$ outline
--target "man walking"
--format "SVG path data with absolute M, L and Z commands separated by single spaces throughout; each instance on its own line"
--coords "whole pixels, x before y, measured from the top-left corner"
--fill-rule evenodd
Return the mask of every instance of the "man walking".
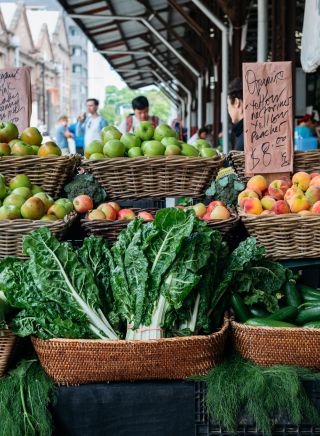
M 98 114 L 99 101 L 93 98 L 89 98 L 86 102 L 87 106 L 87 114 L 81 114 L 78 118 L 76 129 L 76 136 L 84 136 L 84 147 L 88 146 L 93 140 L 101 140 L 100 132 L 108 123 L 102 116 Z

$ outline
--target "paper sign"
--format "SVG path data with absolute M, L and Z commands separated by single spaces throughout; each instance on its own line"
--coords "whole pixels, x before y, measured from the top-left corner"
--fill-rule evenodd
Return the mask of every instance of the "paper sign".
M 246 175 L 262 173 L 276 173 L 291 172 L 293 168 L 293 126 L 292 103 L 292 81 L 291 62 L 270 62 L 266 63 L 243 63 L 243 70 L 244 137 L 245 165 Z
M 27 67 L 18 68 L 0 69 L 0 122 L 10 121 L 17 125 L 20 134 L 26 127 L 30 126 L 30 120 L 32 105 L 32 103 L 30 69 Z

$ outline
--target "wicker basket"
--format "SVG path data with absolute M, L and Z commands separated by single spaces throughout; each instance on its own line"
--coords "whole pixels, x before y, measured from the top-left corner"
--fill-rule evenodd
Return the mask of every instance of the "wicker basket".
M 32 156 L 24 156 L 20 157 L 16 156 L 0 156 L 0 173 L 4 175 L 7 181 L 11 178 L 18 174 L 26 174 L 30 179 L 33 184 L 40 185 L 44 190 L 48 194 L 55 198 L 59 195 L 68 177 L 71 175 L 75 168 L 77 160 L 75 156 L 46 157 Z
M 232 320 L 231 322 L 232 332 L 232 338 L 236 351 L 244 358 L 252 361 L 260 365 L 269 366 L 278 364 L 285 365 L 296 365 L 320 370 L 320 329 L 269 327 L 251 326 L 238 323 Z
M 109 158 L 93 160 L 84 160 L 81 165 L 92 174 L 107 192 L 110 197 L 114 199 L 130 199 L 186 196 L 195 198 L 203 195 L 204 192 L 224 162 L 224 157 L 218 156 L 209 158 L 191 157 L 172 156 L 168 157 L 160 156 L 148 158 L 147 157 L 127 158 Z
M 16 336 L 9 330 L 5 329 L 1 329 L 0 332 L 0 378 L 3 376 L 10 360 L 12 353 L 16 340 Z
M 229 219 L 225 220 L 214 220 L 206 221 L 208 226 L 213 229 L 218 230 L 224 235 L 226 235 L 230 233 L 238 224 L 240 219 L 237 213 L 234 211 L 235 212 L 231 212 L 231 215 Z
M 33 337 L 32 341 L 42 366 L 48 375 L 58 384 L 78 384 L 117 381 L 127 381 L 161 379 L 183 379 L 192 376 L 205 374 L 221 360 L 228 333 L 229 320 L 225 318 L 222 328 L 217 332 L 207 336 L 195 336 L 143 341 L 128 341 L 122 340 L 116 341 L 60 339 L 41 340 Z
M 55 236 L 61 237 L 66 231 L 76 218 L 77 214 L 74 212 L 62 219 L 55 221 L 27 220 L 28 219 L 6 220 L 0 220 L 0 259 L 9 256 L 16 256 L 20 258 L 24 258 L 27 257 L 22 254 L 22 242 L 23 236 L 40 227 L 48 227 Z
M 320 150 L 313 151 L 294 151 L 294 172 L 303 171 L 310 173 L 316 172 L 320 172 Z M 229 153 L 228 158 L 235 170 L 239 178 L 242 182 L 247 183 L 249 178 L 245 176 L 245 165 L 244 152 L 234 151 Z
M 92 235 L 104 237 L 108 242 L 112 244 L 116 241 L 118 236 L 121 231 L 127 227 L 130 221 L 120 220 L 111 221 L 105 220 L 94 220 L 82 219 L 81 222 L 82 227 L 84 228 L 87 234 Z M 136 214 L 140 212 L 145 211 L 150 212 L 153 216 L 157 212 L 158 208 L 139 209 L 135 208 L 131 208 Z
M 255 237 L 259 245 L 265 246 L 267 256 L 275 260 L 310 258 L 320 257 L 320 247 L 319 243 L 320 233 L 320 215 L 307 215 L 303 216 L 298 214 L 268 215 L 248 215 L 239 209 L 239 215 L 246 229 L 250 235 Z

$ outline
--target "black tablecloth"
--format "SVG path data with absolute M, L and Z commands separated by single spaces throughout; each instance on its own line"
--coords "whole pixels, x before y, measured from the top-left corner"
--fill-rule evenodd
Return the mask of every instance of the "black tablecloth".
M 195 417 L 194 383 L 161 381 L 161 382 L 119 383 L 84 385 L 74 387 L 59 387 L 57 401 L 53 411 L 56 430 L 56 436 L 194 436 L 195 432 L 194 415 Z

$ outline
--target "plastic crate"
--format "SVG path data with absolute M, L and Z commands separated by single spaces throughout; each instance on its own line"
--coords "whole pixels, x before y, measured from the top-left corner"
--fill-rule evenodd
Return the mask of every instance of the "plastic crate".
M 210 421 L 205 410 L 205 406 L 206 384 L 203 382 L 195 382 L 195 436 L 247 436 L 263 436 L 263 433 L 259 432 L 251 419 L 244 415 L 239 417 L 239 425 L 236 433 L 227 432 L 216 423 Z M 320 435 L 320 427 L 316 427 L 309 423 L 303 423 L 303 425 L 297 426 L 290 424 L 283 418 L 278 418 L 274 420 L 278 423 L 274 425 L 272 434 L 275 436 L 296 435 L 307 436 Z M 305 386 L 316 405 L 320 410 L 320 382 L 309 382 L 305 382 Z

